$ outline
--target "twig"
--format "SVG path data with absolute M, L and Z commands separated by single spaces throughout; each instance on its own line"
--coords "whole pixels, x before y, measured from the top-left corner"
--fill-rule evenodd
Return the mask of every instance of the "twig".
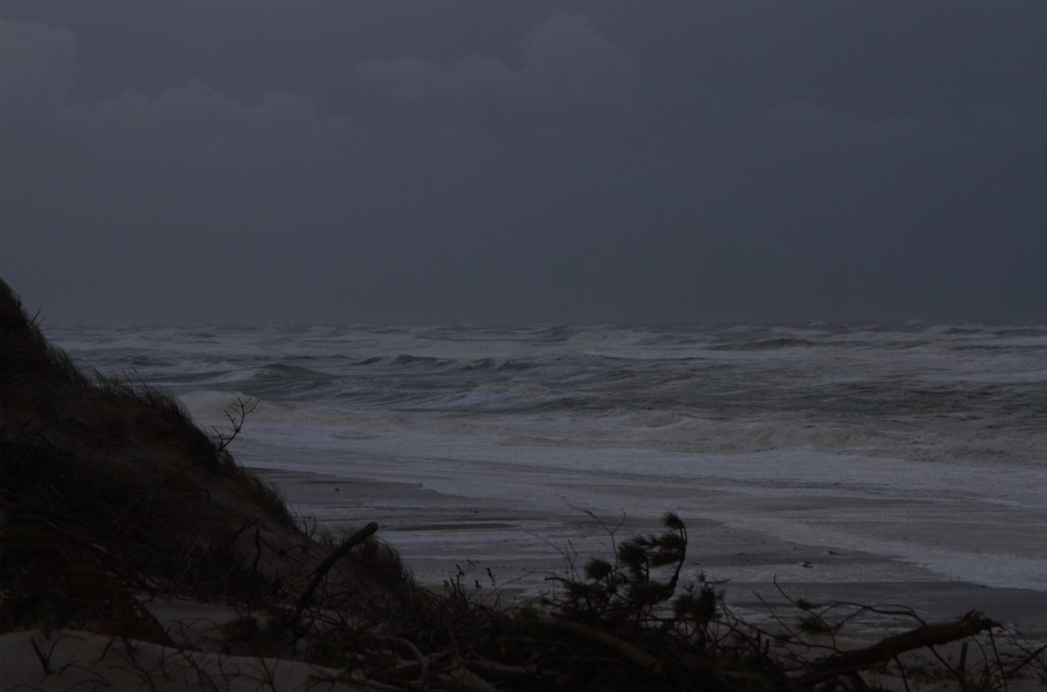
M 1013 677 L 1016 673 L 1026 666 L 1038 656 L 1045 651 L 1047 651 L 1047 645 L 1043 645 L 1029 653 L 1022 661 L 1005 672 L 1005 678 Z
M 257 401 L 249 397 L 246 400 L 238 396 L 236 404 L 229 407 L 225 412 L 226 417 L 231 423 L 233 430 L 232 434 L 228 437 L 220 433 L 217 429 L 212 426 L 212 430 L 214 430 L 216 441 L 216 451 L 221 452 L 225 451 L 227 448 L 240 433 L 247 415 L 253 412 L 257 405 Z M 232 413 L 233 409 L 237 410 L 237 416 Z

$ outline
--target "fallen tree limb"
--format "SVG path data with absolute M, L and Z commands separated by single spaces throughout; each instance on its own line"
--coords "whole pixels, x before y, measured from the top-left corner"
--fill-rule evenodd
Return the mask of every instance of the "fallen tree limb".
M 886 638 L 871 646 L 857 650 L 837 653 L 815 664 L 815 669 L 795 680 L 798 685 L 810 685 L 832 678 L 883 665 L 899 655 L 911 650 L 939 645 L 959 640 L 992 628 L 997 625 L 980 611 L 970 611 L 957 622 L 933 625 L 925 625 L 909 631 Z
M 298 622 L 304 610 L 311 601 L 316 590 L 324 577 L 337 562 L 355 547 L 375 533 L 379 527 L 376 522 L 370 522 L 365 527 L 348 537 L 321 562 L 313 571 L 310 582 L 300 598 L 291 622 Z
M 476 659 L 465 659 L 461 662 L 474 672 L 486 674 L 492 678 L 510 681 L 514 680 L 537 679 L 562 685 L 569 681 L 570 677 L 568 674 L 551 671 L 546 671 L 535 665 L 523 665 L 519 666 L 502 664 L 491 661 Z
M 456 666 L 442 673 L 440 676 L 445 678 L 454 685 L 454 689 L 466 692 L 497 692 L 496 688 L 486 680 L 468 669 L 463 663 L 459 662 Z
M 548 624 L 589 640 L 612 648 L 625 658 L 656 675 L 660 675 L 664 669 L 664 665 L 661 661 L 631 644 L 609 634 L 575 622 L 561 618 L 551 618 L 543 620 Z
M 424 655 L 413 642 L 400 637 L 367 635 L 356 641 L 358 642 L 373 641 L 397 646 L 409 652 L 415 660 L 378 673 L 375 677 L 382 679 L 393 679 L 397 677 L 417 677 L 419 682 L 424 682 L 429 672 L 429 658 Z

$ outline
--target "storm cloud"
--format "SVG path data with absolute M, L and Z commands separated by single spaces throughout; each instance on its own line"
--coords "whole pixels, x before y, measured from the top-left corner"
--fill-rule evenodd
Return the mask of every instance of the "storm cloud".
M 56 322 L 652 322 L 862 320 L 1026 320 L 1047 318 L 1047 193 L 1047 7 L 1041 3 L 824 4 L 670 3 L 641 8 L 631 3 L 318 3 L 305 8 L 272 2 L 186 3 L 171 7 L 115 2 L 92 5 L 8 0 L 3 7 L 0 66 L 0 272 L 30 304 Z

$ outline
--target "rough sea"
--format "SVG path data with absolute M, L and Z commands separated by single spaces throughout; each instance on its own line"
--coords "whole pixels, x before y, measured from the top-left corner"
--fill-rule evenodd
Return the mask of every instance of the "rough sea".
M 719 523 L 739 531 L 816 546 L 888 556 L 937 578 L 1047 591 L 1047 323 L 998 325 L 914 323 L 891 325 L 817 323 L 786 325 L 682 326 L 355 326 L 244 327 L 222 326 L 51 327 L 46 334 L 83 365 L 170 389 L 202 425 L 230 433 L 224 413 L 239 397 L 256 402 L 231 450 L 240 462 L 252 467 L 371 477 L 537 512 L 583 506 L 600 512 L 659 515 L 666 510 Z M 340 508 L 332 504 L 319 519 L 336 522 Z

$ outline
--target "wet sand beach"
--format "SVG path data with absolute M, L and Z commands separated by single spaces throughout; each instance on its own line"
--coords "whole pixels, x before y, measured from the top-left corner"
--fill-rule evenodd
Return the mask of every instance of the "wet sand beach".
M 816 602 L 845 601 L 870 605 L 894 604 L 909 607 L 927 621 L 952 621 L 972 609 L 981 610 L 1023 638 L 1047 639 L 1047 592 L 991 586 L 942 578 L 926 568 L 886 555 L 779 540 L 762 533 L 732 527 L 700 514 L 683 510 L 665 487 L 654 497 L 636 503 L 638 488 L 593 484 L 573 493 L 569 483 L 553 487 L 542 497 L 524 483 L 515 498 L 493 492 L 488 497 L 452 492 L 436 478 L 391 480 L 389 471 L 364 477 L 254 467 L 254 471 L 277 485 L 296 512 L 332 529 L 357 527 L 374 520 L 381 526 L 379 536 L 397 549 L 420 582 L 437 590 L 461 571 L 467 584 L 478 584 L 485 590 L 499 589 L 506 597 L 533 598 L 555 590 L 555 578 L 581 568 L 590 557 L 612 558 L 615 540 L 659 530 L 661 513 L 653 507 L 677 511 L 689 528 L 688 577 L 703 573 L 710 579 L 723 582 L 727 603 L 741 616 L 760 619 L 768 616 L 767 603 L 784 609 L 787 596 Z

